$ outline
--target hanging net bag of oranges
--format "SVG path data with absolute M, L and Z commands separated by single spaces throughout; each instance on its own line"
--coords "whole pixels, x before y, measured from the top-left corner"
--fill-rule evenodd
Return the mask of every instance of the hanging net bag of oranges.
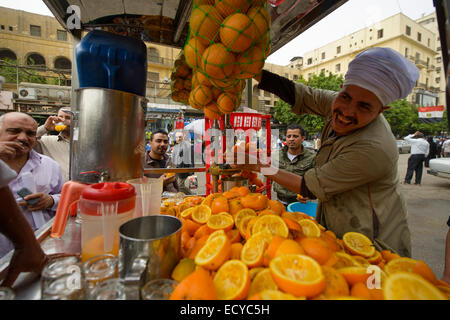
M 181 51 L 174 63 L 174 66 L 171 75 L 171 93 L 173 101 L 179 102 L 184 104 L 188 104 L 188 101 L 191 90 L 192 84 L 192 70 L 186 62 L 184 54 L 185 52 Z
M 189 104 L 195 109 L 202 110 L 208 119 L 217 119 L 222 115 L 231 113 L 239 107 L 246 79 L 250 79 L 259 74 L 270 51 L 270 19 L 265 0 L 194 0 L 189 23 L 189 35 L 184 47 L 184 54 L 186 62 L 192 70 L 192 86 L 188 100 Z

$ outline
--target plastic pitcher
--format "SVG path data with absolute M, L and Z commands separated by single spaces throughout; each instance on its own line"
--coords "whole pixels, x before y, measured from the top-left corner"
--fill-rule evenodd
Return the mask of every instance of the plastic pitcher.
M 133 217 L 138 217 L 151 215 L 160 214 L 161 202 L 161 197 L 163 190 L 163 177 L 157 178 L 149 178 L 145 177 L 129 180 L 126 182 L 133 185 L 136 191 L 136 198 L 135 211 Z
M 80 200 L 79 205 L 81 220 L 81 244 L 82 262 L 94 256 L 107 253 L 118 256 L 119 244 L 119 238 L 118 229 L 120 225 L 131 219 L 135 206 L 135 202 L 136 196 L 134 187 L 128 183 L 116 182 L 105 182 L 91 185 L 83 189 Z

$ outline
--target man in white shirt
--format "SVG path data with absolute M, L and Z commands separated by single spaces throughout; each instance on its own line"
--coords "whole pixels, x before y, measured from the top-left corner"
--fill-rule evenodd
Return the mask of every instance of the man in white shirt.
M 450 139 L 448 139 L 444 141 L 442 145 L 442 153 L 443 157 L 448 158 L 450 157 Z
M 415 184 L 420 186 L 422 175 L 424 159 L 428 156 L 429 152 L 429 144 L 424 138 L 424 134 L 418 131 L 413 134 L 410 134 L 403 139 L 411 144 L 411 155 L 408 160 L 408 165 L 406 174 L 404 184 L 410 184 L 415 171 Z
M 70 129 L 71 115 L 63 110 L 70 110 L 70 107 L 63 107 L 58 110 L 57 116 L 49 116 L 43 125 L 38 127 L 36 135 L 37 139 L 34 149 L 38 152 L 51 158 L 57 162 L 61 166 L 64 182 L 69 181 L 69 170 L 70 148 Z M 60 129 L 59 135 L 46 135 L 47 132 L 51 131 L 55 131 L 55 129 Z M 62 129 L 54 126 L 59 123 L 63 123 Z

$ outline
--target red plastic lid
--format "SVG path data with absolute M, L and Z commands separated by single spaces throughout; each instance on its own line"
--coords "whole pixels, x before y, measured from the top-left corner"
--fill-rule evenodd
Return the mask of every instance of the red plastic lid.
M 93 200 L 98 201 L 117 201 L 127 199 L 136 195 L 134 186 L 130 184 L 122 182 L 104 182 L 102 183 L 93 184 L 83 190 L 81 195 L 85 199 Z
M 91 185 L 82 190 L 81 194 L 80 209 L 82 213 L 92 215 L 101 215 L 101 214 L 97 207 L 102 203 L 118 201 L 118 214 L 133 210 L 135 205 L 135 188 L 131 184 L 120 182 L 105 182 Z

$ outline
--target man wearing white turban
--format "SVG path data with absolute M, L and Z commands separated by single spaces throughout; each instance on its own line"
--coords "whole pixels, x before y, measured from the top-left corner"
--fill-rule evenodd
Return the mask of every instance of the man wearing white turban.
M 411 256 L 411 248 L 410 233 L 407 222 L 406 203 L 400 192 L 397 170 L 398 156 L 397 146 L 389 125 L 382 114 L 394 100 L 405 98 L 412 90 L 419 76 L 417 68 L 397 52 L 388 48 L 373 48 L 358 54 L 349 65 L 344 84 L 339 92 L 317 89 L 293 82 L 265 70 L 255 78 L 259 83 L 258 88 L 274 93 L 293 106 L 292 111 L 298 114 L 311 114 L 325 117 L 325 123 L 322 133 L 322 142 L 317 154 L 314 168 L 308 170 L 302 177 L 280 169 L 261 170 L 262 165 L 246 165 L 247 169 L 260 171 L 268 177 L 292 191 L 306 196 L 318 198 L 319 202 L 316 217 L 319 223 L 341 237 L 347 232 L 354 231 L 362 233 L 371 239 L 378 250 L 391 250 L 403 256 Z

